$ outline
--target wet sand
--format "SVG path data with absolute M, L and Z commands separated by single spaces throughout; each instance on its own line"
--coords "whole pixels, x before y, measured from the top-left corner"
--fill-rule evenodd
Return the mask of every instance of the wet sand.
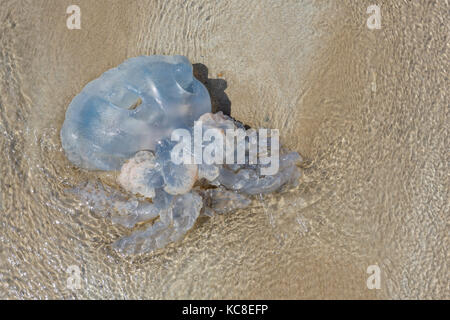
M 448 7 L 445 3 L 381 1 L 382 29 L 370 30 L 366 27 L 368 1 L 286 1 L 280 4 L 269 1 L 115 1 L 77 1 L 81 9 L 81 30 L 68 30 L 66 25 L 68 1 L 0 1 L 0 298 L 265 298 L 269 299 L 326 298 L 450 298 L 448 284 L 448 211 L 449 106 L 448 91 Z M 215 110 L 222 110 L 250 126 L 280 128 L 282 142 L 305 158 L 300 186 L 291 192 L 266 197 L 248 209 L 233 214 L 200 220 L 183 241 L 155 253 L 132 257 L 122 257 L 111 249 L 111 242 L 129 232 L 94 214 L 63 190 L 89 179 L 112 179 L 108 174 L 89 173 L 73 167 L 65 157 L 58 137 L 67 105 L 84 85 L 127 58 L 145 54 L 184 54 L 196 65 L 196 73 L 210 89 Z M 77 265 L 82 271 L 82 288 L 74 291 L 67 288 L 67 267 Z M 381 290 L 368 290 L 366 267 L 377 264 L 381 271 Z

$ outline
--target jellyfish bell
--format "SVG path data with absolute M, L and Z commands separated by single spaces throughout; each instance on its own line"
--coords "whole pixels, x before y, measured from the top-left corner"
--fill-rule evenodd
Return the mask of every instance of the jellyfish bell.
M 200 116 L 211 111 L 211 103 L 208 91 L 193 75 L 192 66 L 185 56 L 163 56 L 155 55 L 130 58 L 117 67 L 107 71 L 98 78 L 88 83 L 69 105 L 61 132 L 62 145 L 69 160 L 79 167 L 96 170 L 119 170 L 124 162 L 140 150 L 154 150 L 157 142 L 168 137 L 174 129 L 191 127 Z

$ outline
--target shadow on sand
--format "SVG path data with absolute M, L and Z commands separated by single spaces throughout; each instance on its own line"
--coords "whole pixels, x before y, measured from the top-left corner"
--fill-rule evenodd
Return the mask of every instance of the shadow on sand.
M 221 111 L 225 114 L 229 116 L 231 115 L 231 102 L 224 90 L 227 88 L 227 82 L 222 79 L 214 79 L 208 78 L 208 69 L 205 65 L 200 63 L 195 63 L 197 64 L 193 64 L 193 69 L 194 75 L 198 80 L 204 84 L 210 94 L 212 106 L 212 112 L 215 113 Z

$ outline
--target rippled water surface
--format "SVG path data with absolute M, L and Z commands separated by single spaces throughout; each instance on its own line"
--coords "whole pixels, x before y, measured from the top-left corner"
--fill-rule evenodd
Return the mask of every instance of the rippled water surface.
M 0 0 L 0 298 L 402 298 L 449 298 L 448 276 L 449 234 L 448 128 L 449 8 L 445 1 L 380 1 L 382 24 L 380 30 L 369 30 L 366 25 L 368 1 L 92 1 L 77 1 L 81 9 L 81 30 L 67 30 L 65 12 L 71 1 L 20 1 Z M 305 158 L 300 186 L 288 192 L 264 197 L 247 209 L 229 215 L 201 219 L 183 241 L 151 254 L 123 258 L 111 248 L 112 241 L 129 232 L 92 212 L 64 190 L 89 180 L 113 181 L 114 175 L 88 172 L 72 167 L 62 151 L 59 133 L 69 101 L 91 80 L 130 57 L 144 54 L 183 54 L 196 64 L 196 73 L 209 88 L 215 109 L 230 111 L 233 117 L 253 127 L 280 128 L 282 142 Z M 367 267 L 376 263 L 381 269 L 381 290 L 367 290 Z M 68 266 L 81 268 L 81 289 L 67 289 Z

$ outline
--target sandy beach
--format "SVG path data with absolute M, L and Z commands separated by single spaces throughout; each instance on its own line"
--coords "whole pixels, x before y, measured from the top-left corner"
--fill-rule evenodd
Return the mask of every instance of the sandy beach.
M 381 29 L 371 30 L 366 25 L 369 1 L 240 1 L 129 1 L 77 0 L 81 13 L 81 30 L 69 30 L 66 25 L 71 0 L 0 1 L 0 299 L 163 299 L 167 298 L 202 299 L 448 299 L 449 224 L 448 135 L 449 8 L 445 1 L 377 1 L 381 9 Z M 112 180 L 115 174 L 82 171 L 71 164 L 64 155 L 59 134 L 68 104 L 84 85 L 130 57 L 154 54 L 185 54 L 194 65 L 195 75 L 208 87 L 215 111 L 221 110 L 249 126 L 280 129 L 281 143 L 303 156 L 301 185 L 288 193 L 270 195 L 233 214 L 201 219 L 182 241 L 154 253 L 124 258 L 111 248 L 111 242 L 130 232 L 97 215 L 64 190 L 89 179 Z M 67 288 L 68 266 L 79 266 L 83 285 L 78 291 Z M 368 266 L 377 265 L 381 271 L 381 289 L 371 290 L 367 288 Z

